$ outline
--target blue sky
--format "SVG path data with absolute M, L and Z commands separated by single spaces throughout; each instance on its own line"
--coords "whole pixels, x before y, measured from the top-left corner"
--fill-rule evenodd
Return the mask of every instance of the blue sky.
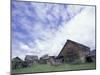
M 92 49 L 90 50 L 95 49 L 95 7 L 93 6 L 84 6 L 76 5 L 58 4 L 43 3 L 27 2 L 19 2 L 13 1 L 12 4 L 12 57 L 18 56 L 22 58 L 22 60 L 25 56 L 26 55 L 38 55 L 39 57 L 45 54 L 52 55 L 58 55 L 64 45 L 68 38 L 69 39 L 78 42 L 90 47 Z

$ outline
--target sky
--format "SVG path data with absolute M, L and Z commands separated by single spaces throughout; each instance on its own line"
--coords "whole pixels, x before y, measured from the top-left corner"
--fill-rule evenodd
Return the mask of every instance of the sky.
M 61 50 L 68 39 L 78 42 L 87 46 L 90 47 L 91 50 L 95 49 L 95 7 L 93 6 L 74 5 L 64 4 L 45 3 L 27 2 L 19 2 L 13 1 L 12 4 L 12 26 L 11 24 L 12 30 L 12 57 L 14 57 L 18 56 L 23 59 L 24 59 L 25 55 L 36 55 L 39 57 L 43 56 L 43 55 L 47 54 L 51 56 L 57 56 Z

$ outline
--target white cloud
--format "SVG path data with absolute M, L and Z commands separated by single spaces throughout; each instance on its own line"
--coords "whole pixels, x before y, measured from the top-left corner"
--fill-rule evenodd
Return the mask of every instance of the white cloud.
M 38 55 L 39 57 L 45 54 L 54 55 L 58 55 L 65 43 L 66 43 L 67 39 L 70 39 L 86 45 L 93 49 L 95 48 L 95 9 L 94 7 L 86 6 L 68 5 L 66 9 L 63 9 L 63 6 L 60 6 L 60 7 L 55 4 L 48 5 L 46 9 L 45 5 L 46 6 L 45 4 L 37 4 L 32 3 L 33 8 L 35 6 L 36 11 L 37 15 L 37 17 L 36 18 L 40 20 L 34 24 L 34 23 L 29 21 L 24 17 L 20 20 L 18 21 L 21 23 L 21 27 L 27 31 L 29 35 L 25 35 L 27 34 L 21 36 L 20 33 L 20 32 L 16 34 L 15 35 L 23 38 L 28 36 L 31 37 L 32 41 L 30 43 L 30 41 L 26 44 L 23 42 L 19 41 L 18 40 L 17 45 L 14 43 L 12 43 L 16 45 L 17 46 L 13 48 L 13 56 L 21 56 L 19 57 L 23 58 L 28 54 Z M 51 22 L 52 20 L 56 21 L 58 16 L 62 16 L 63 22 L 59 27 L 56 27 L 59 29 L 51 28 L 50 29 L 49 25 L 44 25 L 45 24 L 40 22 L 47 20 L 45 19 L 48 18 Z M 65 20 L 70 18 L 68 14 L 70 14 L 71 18 L 70 16 L 71 20 L 69 22 Z M 26 15 L 32 14 L 32 12 L 29 12 L 27 11 Z M 47 11 L 49 10 L 49 15 L 47 15 Z M 84 8 L 83 7 L 85 8 L 81 11 L 80 9 Z M 59 9 L 57 10 L 55 12 L 55 9 Z M 53 14 L 54 16 L 50 15 Z M 51 23 L 52 25 L 54 24 L 52 23 Z M 50 9 L 52 8 L 53 10 Z M 18 12 L 13 12 L 16 13 Z M 46 27 L 44 26 L 48 26 Z
M 67 39 L 70 39 L 83 44 L 90 47 L 91 49 L 95 49 L 95 7 L 86 7 L 84 10 L 68 22 L 63 25 L 63 27 L 60 27 L 58 31 L 54 34 L 57 34 L 55 35 L 54 36 L 52 32 L 51 38 L 47 39 L 44 41 L 39 41 L 37 45 L 38 45 L 40 49 L 45 50 L 47 50 L 48 54 L 53 55 L 57 55 L 61 50 L 63 46 Z M 46 36 L 49 36 L 49 33 L 50 31 L 46 33 Z
M 78 15 L 73 19 L 71 20 L 69 24 L 70 24 L 67 28 L 68 38 L 79 42 L 84 44 L 88 46 L 92 49 L 95 49 L 95 7 L 88 7 L 86 8 Z

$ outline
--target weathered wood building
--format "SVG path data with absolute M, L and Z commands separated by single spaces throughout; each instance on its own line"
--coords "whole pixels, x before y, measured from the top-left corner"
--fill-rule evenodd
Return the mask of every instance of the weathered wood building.
M 91 52 L 90 50 L 90 54 L 86 57 L 86 62 L 96 62 L 96 50 L 92 50 Z
M 47 64 L 49 59 L 49 58 L 48 54 L 46 54 L 41 57 L 40 58 L 39 63 L 42 64 Z
M 14 69 L 21 68 L 23 63 L 23 60 L 18 57 L 16 57 L 12 59 L 12 68 Z
M 47 54 L 45 55 L 44 55 L 40 58 L 39 63 L 43 64 L 47 64 L 52 65 L 56 64 L 56 57 L 54 56 L 48 56 Z
M 97 61 L 96 60 L 96 50 L 92 50 L 90 53 L 90 55 L 92 59 L 93 62 Z
M 57 57 L 57 58 L 62 59 L 62 62 L 77 63 L 80 63 L 78 62 L 84 63 L 86 60 L 87 55 L 91 54 L 90 53 L 90 48 L 86 46 L 76 42 L 69 40 L 67 40 L 67 41 L 63 48 Z
M 34 65 L 32 64 L 37 64 L 38 62 L 38 56 L 30 55 L 26 55 L 25 60 L 25 61 L 28 65 L 29 66 Z

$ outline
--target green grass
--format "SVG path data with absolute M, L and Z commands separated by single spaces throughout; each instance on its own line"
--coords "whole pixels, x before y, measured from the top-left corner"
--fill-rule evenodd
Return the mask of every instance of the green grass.
M 13 74 L 18 73 L 30 73 L 43 72 L 49 72 L 54 71 L 52 72 L 57 71 L 63 71 L 67 70 L 65 71 L 74 70 L 83 70 L 87 69 L 85 70 L 94 69 L 96 68 L 96 64 L 94 63 L 86 63 L 84 64 L 63 64 L 56 66 L 45 64 L 40 64 L 34 65 L 30 67 L 17 69 L 16 70 L 12 70 L 12 73 L 15 73 Z

